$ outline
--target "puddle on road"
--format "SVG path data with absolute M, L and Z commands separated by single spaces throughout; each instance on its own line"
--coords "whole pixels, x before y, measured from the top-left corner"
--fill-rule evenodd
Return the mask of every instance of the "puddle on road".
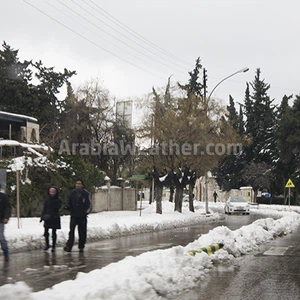
M 268 256 L 275 255 L 285 255 L 286 251 L 290 248 L 288 247 L 271 247 L 271 248 L 263 253 L 263 255 L 270 255 Z

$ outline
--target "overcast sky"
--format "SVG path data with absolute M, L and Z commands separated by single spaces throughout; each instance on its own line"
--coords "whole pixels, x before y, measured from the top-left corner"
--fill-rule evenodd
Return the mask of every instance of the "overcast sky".
M 203 67 L 207 68 L 209 93 L 220 80 L 245 67 L 251 68 L 247 73 L 238 74 L 223 82 L 215 91 L 213 95 L 227 104 L 230 93 L 237 103 L 243 101 L 247 82 L 253 81 L 256 69 L 261 68 L 262 76 L 272 86 L 268 93 L 279 104 L 284 94 L 300 94 L 300 39 L 300 27 L 299 23 L 300 1 L 252 0 L 227 1 L 183 0 L 140 0 L 136 1 L 118 0 L 9 0 L 1 0 L 1 12 L 0 25 L 1 39 L 19 51 L 20 60 L 28 59 L 41 60 L 48 67 L 53 66 L 58 71 L 62 71 L 65 67 L 71 70 L 76 70 L 77 74 L 71 81 L 75 88 L 80 84 L 93 78 L 98 77 L 105 87 L 120 100 L 133 99 L 146 94 L 151 91 L 152 86 L 157 87 L 165 86 L 168 77 L 172 75 L 172 83 L 186 83 L 188 79 L 187 73 L 193 69 L 196 58 L 200 56 Z

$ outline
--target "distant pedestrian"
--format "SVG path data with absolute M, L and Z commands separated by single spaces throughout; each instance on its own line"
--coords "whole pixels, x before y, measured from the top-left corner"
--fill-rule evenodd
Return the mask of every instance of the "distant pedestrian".
M 46 251 L 50 248 L 49 237 L 49 230 L 51 227 L 52 231 L 52 247 L 51 252 L 55 252 L 56 246 L 57 235 L 56 230 L 61 228 L 60 214 L 59 211 L 62 205 L 62 201 L 59 198 L 59 192 L 57 187 L 53 186 L 51 186 L 48 190 L 47 194 L 48 194 L 47 198 L 44 200 L 44 204 L 41 218 L 40 222 L 44 221 L 44 229 L 45 245 L 44 250 Z
M 83 252 L 85 246 L 87 234 L 87 216 L 91 209 L 91 205 L 88 191 L 84 189 L 84 184 L 82 180 L 78 179 L 75 185 L 75 189 L 70 192 L 68 203 L 66 209 L 70 210 L 71 217 L 70 220 L 70 226 L 69 237 L 65 247 L 64 246 L 64 251 L 71 252 L 73 245 L 74 245 L 75 231 L 76 226 L 78 226 L 79 243 L 78 248 L 79 248 L 79 252 Z
M 215 190 L 213 194 L 214 200 L 215 204 L 216 202 L 216 198 L 217 200 L 218 195 L 216 191 Z
M 7 242 L 5 238 L 4 232 L 4 228 L 5 224 L 7 224 L 9 219 L 11 215 L 11 205 L 9 201 L 8 197 L 2 189 L 0 184 L 0 238 L 1 248 L 3 252 L 5 262 L 9 262 L 9 250 Z

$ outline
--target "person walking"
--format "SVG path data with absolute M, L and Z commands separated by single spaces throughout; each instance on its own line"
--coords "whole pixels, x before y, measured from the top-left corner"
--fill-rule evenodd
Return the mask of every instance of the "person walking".
M 51 186 L 48 190 L 47 194 L 48 194 L 47 198 L 44 200 L 44 204 L 41 218 L 40 222 L 44 221 L 44 229 L 45 245 L 44 250 L 46 251 L 50 248 L 49 237 L 49 230 L 51 227 L 52 231 L 52 247 L 51 252 L 55 252 L 56 248 L 57 233 L 56 232 L 57 229 L 61 229 L 61 223 L 59 211 L 62 205 L 62 202 L 60 198 L 59 200 L 59 191 L 57 187 L 53 186 Z
M 70 221 L 70 226 L 69 237 L 65 247 L 64 246 L 64 251 L 71 252 L 74 244 L 75 230 L 76 226 L 78 226 L 79 243 L 78 244 L 79 252 L 83 252 L 85 246 L 87 234 L 87 216 L 91 209 L 91 204 L 88 191 L 84 189 L 84 184 L 82 180 L 78 179 L 75 185 L 75 189 L 71 191 L 69 197 L 68 204 L 66 208 L 70 211 L 71 216 Z
M 218 195 L 216 191 L 215 190 L 213 194 L 214 200 L 215 204 L 216 202 L 216 198 L 217 200 Z
M 11 216 L 11 205 L 7 195 L 6 194 L 0 184 L 0 238 L 1 248 L 3 252 L 5 262 L 9 262 L 9 250 L 7 242 L 5 238 L 4 232 L 4 228 L 5 224 L 7 224 L 9 219 Z

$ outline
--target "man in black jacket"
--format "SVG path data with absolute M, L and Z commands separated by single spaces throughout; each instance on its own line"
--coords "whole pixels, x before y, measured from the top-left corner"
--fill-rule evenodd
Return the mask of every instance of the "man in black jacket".
M 11 205 L 9 201 L 8 197 L 1 188 L 1 184 L 0 187 L 0 238 L 1 248 L 3 252 L 5 261 L 8 262 L 9 260 L 9 251 L 8 247 L 7 242 L 4 235 L 4 228 L 5 224 L 7 224 L 9 219 L 11 215 Z
M 75 189 L 70 192 L 67 209 L 70 210 L 71 215 L 70 224 L 69 238 L 64 249 L 67 252 L 71 252 L 74 242 L 75 229 L 78 225 L 79 243 L 78 247 L 80 252 L 82 252 L 85 246 L 87 233 L 87 216 L 90 211 L 91 205 L 88 192 L 84 188 L 83 180 L 77 180 L 75 185 Z

